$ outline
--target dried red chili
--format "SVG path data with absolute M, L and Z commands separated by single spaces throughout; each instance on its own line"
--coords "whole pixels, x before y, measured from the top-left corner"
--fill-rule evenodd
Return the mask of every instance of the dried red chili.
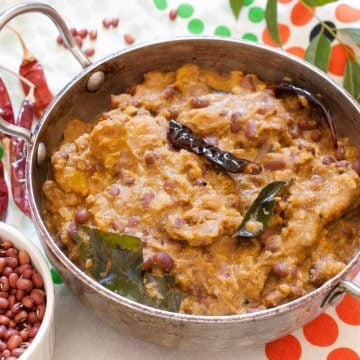
M 239 158 L 230 152 L 224 151 L 215 146 L 209 144 L 204 139 L 197 135 L 188 127 L 174 120 L 170 120 L 168 133 L 167 136 L 170 141 L 176 148 L 185 149 L 199 155 L 203 155 L 209 162 L 223 169 L 232 173 L 243 173 L 255 175 L 260 173 L 262 170 L 261 165 L 248 160 Z
M 21 44 L 23 51 L 23 60 L 20 66 L 19 71 L 20 75 L 27 79 L 31 82 L 36 86 L 34 96 L 35 94 L 35 112 L 37 117 L 40 117 L 48 105 L 52 100 L 53 96 L 47 84 L 45 74 L 42 66 L 29 50 L 20 34 L 16 31 L 12 29 L 17 36 Z M 29 90 L 29 86 L 22 81 L 22 86 L 25 94 L 28 94 Z
M 12 137 L 10 144 L 11 179 L 12 192 L 14 201 L 24 214 L 29 217 L 31 216 L 26 185 L 25 173 L 26 161 L 25 142 L 20 138 Z M 34 96 L 34 89 L 31 88 L 27 97 L 23 100 L 18 117 L 15 122 L 15 125 L 30 129 L 33 121 L 35 109 Z
M 2 79 L 0 77 L 0 116 L 6 121 L 13 124 L 14 122 L 14 115 L 13 110 L 8 92 Z M 6 136 L 2 133 L 0 133 L 0 139 Z
M 5 181 L 4 174 L 4 169 L 2 161 L 0 161 L 0 219 L 1 221 L 5 221 L 7 212 L 8 204 L 8 190 L 7 185 Z

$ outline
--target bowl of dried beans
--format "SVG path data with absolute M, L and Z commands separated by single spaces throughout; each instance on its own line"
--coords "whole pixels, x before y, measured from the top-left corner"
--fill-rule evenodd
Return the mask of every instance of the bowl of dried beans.
M 25 360 L 47 360 L 52 358 L 54 345 L 54 289 L 48 265 L 44 257 L 32 242 L 19 231 L 7 224 L 0 222 L 0 360 L 14 360 L 18 358 Z

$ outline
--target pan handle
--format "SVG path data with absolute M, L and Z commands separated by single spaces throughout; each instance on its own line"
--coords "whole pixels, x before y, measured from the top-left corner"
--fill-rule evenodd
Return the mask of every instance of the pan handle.
M 327 296 L 324 301 L 322 305 L 322 307 L 323 307 L 329 304 L 333 305 L 338 302 L 338 301 L 343 293 L 347 293 L 351 295 L 356 298 L 360 299 L 360 287 L 353 283 L 347 280 L 341 280 L 339 284 L 335 286 Z
M 60 15 L 54 8 L 44 3 L 35 2 L 33 3 L 25 3 L 16 5 L 6 10 L 0 14 L 0 30 L 11 20 L 19 15 L 32 12 L 38 12 L 43 14 L 50 18 L 55 24 L 63 38 L 66 45 L 73 55 L 81 65 L 84 69 L 92 63 L 87 56 L 82 52 L 68 28 L 62 17 Z

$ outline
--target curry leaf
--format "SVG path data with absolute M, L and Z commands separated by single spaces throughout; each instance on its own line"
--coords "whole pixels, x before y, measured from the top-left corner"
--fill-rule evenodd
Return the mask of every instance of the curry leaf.
M 360 44 L 360 29 L 358 28 L 341 28 L 343 29 L 338 29 L 338 33 L 339 32 L 347 37 L 353 42 L 356 44 Z
M 240 12 L 242 8 L 244 5 L 244 0 L 229 0 L 230 6 L 235 17 L 237 19 L 239 18 Z
M 304 3 L 310 6 L 321 6 L 325 5 L 329 3 L 335 2 L 338 0 L 300 0 Z
M 147 272 L 144 276 L 144 281 L 145 287 L 151 289 L 150 291 L 155 292 L 152 297 L 153 306 L 169 311 L 174 312 L 179 312 L 181 303 L 182 295 L 181 291 L 177 290 L 175 286 L 175 280 L 172 275 L 166 274 L 163 276 L 158 276 Z
M 356 60 L 349 59 L 348 58 L 344 77 L 344 81 L 343 84 L 345 89 L 349 91 L 358 102 L 359 102 L 360 98 L 360 66 L 358 62 L 356 62 Z
M 271 36 L 276 43 L 281 47 L 282 45 L 279 33 L 277 17 L 277 0 L 268 0 L 265 12 L 265 21 L 266 19 L 267 28 Z
M 248 211 L 245 215 L 242 222 L 236 232 L 234 236 L 247 237 L 253 237 L 258 235 L 265 231 L 268 223 L 273 213 L 275 205 L 275 201 L 274 199 L 279 192 L 284 188 L 288 186 L 289 183 L 284 181 L 274 181 L 261 190 L 258 196 L 253 203 Z M 250 222 L 253 222 L 254 228 L 255 229 L 251 229 Z
M 331 49 L 331 44 L 328 38 L 324 35 L 323 28 L 317 36 L 313 38 L 306 51 L 305 59 L 316 66 L 322 70 L 326 72 L 328 69 L 329 62 Z
M 157 275 L 155 287 L 156 294 L 149 292 L 143 281 L 142 272 L 143 257 L 141 240 L 137 237 L 129 235 L 121 235 L 111 232 L 104 232 L 96 228 L 82 226 L 80 230 L 76 233 L 75 238 L 84 261 L 90 259 L 92 264 L 90 268 L 89 273 L 101 284 L 105 287 L 123 296 L 146 305 L 155 307 L 170 311 L 178 311 L 181 303 L 181 292 L 175 288 L 173 279 L 170 281 L 168 273 L 163 277 Z M 154 276 L 146 273 L 145 276 Z
M 119 235 L 115 233 L 105 232 L 95 228 L 83 226 L 77 233 L 75 238 L 85 259 L 91 259 L 92 265 L 90 272 L 92 276 L 104 286 L 122 295 L 141 302 L 146 294 L 146 292 L 142 284 L 141 271 L 143 261 L 141 240 L 137 237 L 126 235 Z

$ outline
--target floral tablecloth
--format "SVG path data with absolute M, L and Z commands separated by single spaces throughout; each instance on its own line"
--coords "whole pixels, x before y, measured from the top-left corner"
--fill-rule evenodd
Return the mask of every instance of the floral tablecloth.
M 64 284 L 56 284 L 56 343 L 54 360 L 137 359 L 266 359 L 274 360 L 301 359 L 359 360 L 360 346 L 360 302 L 347 295 L 337 308 L 332 308 L 308 325 L 292 334 L 272 343 L 238 351 L 227 351 L 220 354 L 203 352 L 178 352 L 147 344 L 117 332 L 82 306 Z M 265 0 L 246 0 L 238 21 L 232 13 L 227 0 L 136 0 L 130 1 L 94 0 L 48 0 L 47 3 L 55 7 L 64 17 L 69 26 L 99 30 L 96 43 L 85 39 L 84 49 L 94 47 L 96 59 L 127 46 L 124 34 L 131 35 L 137 43 L 162 37 L 196 34 L 228 36 L 275 45 L 266 29 L 265 20 Z M 333 28 L 360 27 L 360 0 L 342 0 L 316 9 L 315 17 L 297 0 L 278 0 L 279 12 L 279 32 L 285 50 L 303 58 L 308 42 L 319 30 L 319 17 Z M 44 66 L 51 89 L 56 93 L 81 69 L 67 50 L 56 43 L 57 31 L 49 20 L 39 14 L 28 14 L 12 22 L 13 26 L 23 34 L 28 45 Z M 18 42 L 10 31 L 4 30 L 0 35 L 0 65 L 16 70 L 21 60 L 22 53 Z M 330 76 L 340 83 L 345 67 L 346 58 L 344 48 L 332 39 L 329 69 Z M 11 204 L 7 222 L 24 232 L 41 248 L 40 242 L 30 221 L 18 211 L 15 205 Z M 23 96 L 17 80 L 5 73 L 1 73 L 10 91 L 13 103 L 18 107 Z M 106 29 L 102 25 L 102 19 L 119 17 L 119 27 Z M 0 12 L 19 1 L 0 0 Z M 173 10 L 177 10 L 176 20 L 171 20 L 169 14 Z

